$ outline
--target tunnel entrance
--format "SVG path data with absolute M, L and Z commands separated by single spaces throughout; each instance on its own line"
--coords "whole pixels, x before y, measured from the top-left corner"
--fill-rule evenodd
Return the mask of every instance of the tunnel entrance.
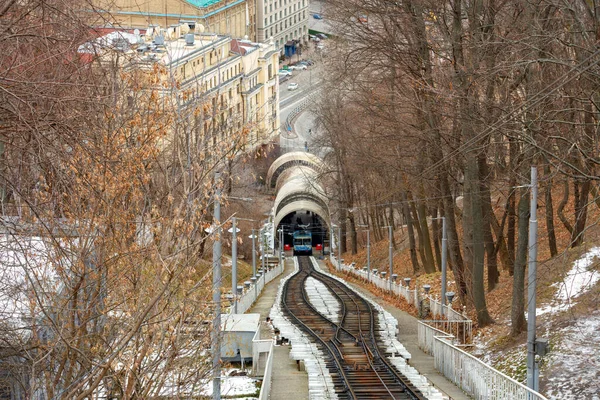
M 329 246 L 329 230 L 327 225 L 323 218 L 313 211 L 307 210 L 298 210 L 289 213 L 282 218 L 276 230 L 283 229 L 283 241 L 284 245 L 293 246 L 293 231 L 309 231 L 312 235 L 312 246 L 315 250 L 319 244 L 322 247 L 319 253 L 324 252 Z M 279 239 L 277 235 L 277 244 Z

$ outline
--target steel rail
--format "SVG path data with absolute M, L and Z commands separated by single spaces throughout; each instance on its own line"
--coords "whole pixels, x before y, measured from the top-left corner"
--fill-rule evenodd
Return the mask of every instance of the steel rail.
M 373 360 L 377 359 L 385 365 L 386 369 L 392 373 L 397 382 L 401 384 L 405 390 L 407 394 L 415 400 L 424 399 L 413 391 L 418 391 L 414 386 L 410 381 L 407 382 L 406 378 L 397 371 L 396 368 L 387 361 L 385 355 L 382 355 L 376 342 L 374 329 L 375 327 L 374 313 L 369 302 L 359 296 L 358 297 L 367 308 L 370 319 L 370 330 L 369 334 L 370 338 L 369 342 L 374 347 L 375 354 L 368 345 L 367 347 Z M 312 272 L 325 280 L 332 282 L 352 299 L 356 303 L 353 296 L 348 294 L 349 289 L 344 284 L 329 276 L 318 271 L 314 271 Z M 362 333 L 362 327 L 359 322 L 359 329 Z M 364 346 L 364 337 L 361 341 Z M 373 369 L 373 370 L 379 377 L 379 374 Z M 358 314 L 360 319 L 360 311 Z M 332 290 L 335 295 L 336 293 Z
M 338 377 L 341 382 L 342 388 L 336 382 L 337 387 L 347 394 L 349 399 L 359 399 L 352 385 L 360 381 L 360 377 L 353 376 L 351 380 L 344 370 L 349 364 L 344 355 L 348 355 L 348 351 L 341 350 L 349 338 L 362 348 L 362 352 L 370 368 L 371 376 L 381 383 L 382 395 L 386 392 L 393 399 L 402 392 L 402 398 L 409 398 L 415 400 L 425 399 L 421 392 L 390 364 L 379 348 L 375 331 L 376 324 L 373 310 L 369 302 L 357 294 L 341 282 L 316 270 L 309 264 L 307 269 L 306 262 L 309 257 L 298 257 L 302 268 L 289 279 L 283 290 L 282 305 L 294 321 L 305 331 L 315 338 L 332 359 L 334 369 L 339 373 Z M 306 290 L 306 281 L 310 276 L 322 282 L 339 302 L 341 309 L 341 317 L 338 323 L 332 321 L 320 312 L 310 303 Z M 287 303 L 289 284 L 297 285 L 300 278 L 300 287 L 295 286 L 300 292 L 303 301 L 295 305 L 297 311 L 304 312 L 301 308 L 306 308 L 315 316 L 324 321 L 329 327 L 322 327 L 324 335 L 326 329 L 333 329 L 335 333 L 328 339 L 324 339 L 307 324 L 316 324 L 321 331 L 320 323 L 315 321 L 303 322 Z M 351 309 L 356 309 L 356 320 L 348 320 Z M 368 313 L 369 327 L 364 327 L 364 313 Z M 400 391 L 388 385 L 390 380 L 396 382 Z M 342 332 L 349 336 L 344 338 L 341 336 Z M 359 323 L 355 329 L 354 323 Z
M 302 327 L 307 331 L 330 353 L 336 367 L 341 377 L 346 390 L 352 397 L 353 400 L 357 399 L 356 395 L 350 385 L 342 365 L 338 357 L 330 347 L 328 343 L 323 340 L 316 332 L 298 318 L 290 309 L 287 305 L 286 299 L 287 295 L 288 287 L 287 283 L 289 283 L 293 278 L 303 272 L 301 270 L 293 276 L 288 281 L 284 287 L 282 295 L 282 304 L 292 318 Z M 307 306 L 316 311 L 305 298 L 304 293 L 302 293 Z M 302 285 L 303 287 L 308 276 L 308 273 L 302 280 Z M 334 345 L 339 355 L 342 355 L 338 347 Z M 322 317 L 328 321 L 331 322 L 321 314 L 316 312 Z

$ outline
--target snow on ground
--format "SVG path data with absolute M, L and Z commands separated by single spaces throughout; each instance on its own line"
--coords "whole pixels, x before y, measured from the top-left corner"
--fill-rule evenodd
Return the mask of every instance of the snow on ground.
M 335 298 L 332 292 L 321 282 L 312 277 L 308 277 L 305 283 L 305 287 L 310 303 L 322 314 L 327 318 L 335 323 L 339 323 L 340 317 L 341 306 L 337 298 Z
M 557 290 L 551 303 L 536 309 L 536 315 L 545 315 L 542 324 L 538 324 L 537 336 L 550 338 L 550 352 L 541 361 L 540 392 L 550 400 L 600 400 L 600 311 L 580 317 L 573 315 L 567 326 L 556 327 L 563 319 L 554 319 L 553 315 L 568 310 L 577 303 L 573 301 L 598 285 L 600 278 L 600 272 L 590 269 L 596 258 L 600 258 L 600 247 L 594 247 L 583 256 L 575 261 L 563 280 L 554 284 Z M 477 349 L 476 353 L 484 361 L 519 381 L 525 382 L 527 349 L 524 343 L 495 353 L 488 351 L 488 345 L 493 338 L 479 335 L 474 339 Z
M 327 399 L 334 400 L 338 398 L 332 378 L 326 366 L 324 354 L 311 339 L 290 321 L 284 314 L 281 307 L 281 301 L 285 284 L 299 269 L 298 259 L 294 256 L 294 274 L 289 275 L 281 279 L 278 289 L 277 296 L 269 315 L 274 322 L 274 326 L 279 329 L 282 337 L 289 338 L 291 345 L 289 357 L 294 360 L 301 360 L 304 362 L 306 371 L 308 376 L 308 387 L 309 399 Z
M 575 320 L 573 324 L 560 330 L 553 335 L 558 343 L 554 343 L 551 351 L 547 357 L 550 366 L 549 370 L 543 372 L 542 378 L 545 384 L 542 388 L 543 392 L 547 394 L 548 400 L 577 400 L 581 399 L 600 400 L 600 311 L 592 315 Z M 544 375 L 549 377 L 544 379 Z
M 541 315 L 549 313 L 554 313 L 567 310 L 575 304 L 573 300 L 590 289 L 595 286 L 600 279 L 600 272 L 589 269 L 595 258 L 600 257 L 600 247 L 594 247 L 582 257 L 574 262 L 573 266 L 566 276 L 564 280 L 552 285 L 558 288 L 553 300 L 549 305 L 536 309 L 536 315 Z
M 413 367 L 408 364 L 411 355 L 397 339 L 397 326 L 398 322 L 393 316 L 377 303 L 370 299 L 365 297 L 358 292 L 356 292 L 372 306 L 376 310 L 379 326 L 379 338 L 381 342 L 380 347 L 384 347 L 386 352 L 392 355 L 387 357 L 389 362 L 396 367 L 398 371 L 408 378 L 411 383 L 419 389 L 426 398 L 432 400 L 442 400 L 448 398 L 429 383 L 428 379 Z M 343 279 L 327 272 L 320 268 L 319 264 L 314 257 L 311 257 L 311 262 L 316 270 L 342 283 L 354 291 Z
M 223 369 L 221 377 L 221 396 L 224 398 L 249 399 L 257 399 L 259 391 L 257 384 L 258 381 L 248 376 L 229 376 L 237 369 Z M 196 385 L 188 384 L 182 387 L 173 382 L 164 386 L 159 395 L 170 398 L 181 398 L 181 396 L 192 397 L 203 396 L 212 397 L 213 387 L 212 379 L 208 379 L 205 383 Z
M 257 381 L 249 376 L 222 376 L 221 381 L 221 395 L 224 397 L 229 397 L 238 399 L 242 396 L 249 396 L 248 399 L 256 398 L 258 394 Z M 204 385 L 201 391 L 204 396 L 212 396 L 212 380 L 208 384 Z

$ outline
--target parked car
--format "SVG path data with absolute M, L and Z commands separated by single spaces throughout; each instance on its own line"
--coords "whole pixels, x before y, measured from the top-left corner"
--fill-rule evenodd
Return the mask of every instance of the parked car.
M 307 62 L 309 66 L 311 66 L 315 64 L 315 62 L 313 60 L 309 59 L 305 60 L 305 62 Z
M 296 65 L 291 65 L 289 68 L 293 70 L 306 70 L 308 68 L 307 65 L 303 64 L 294 64 Z
M 313 13 L 313 18 L 319 20 L 323 19 L 322 18 L 322 16 L 320 14 L 316 13 L 314 15 Z
M 298 89 L 298 83 L 293 83 L 293 82 L 288 84 L 287 90 L 294 90 Z
M 320 44 L 315 47 L 319 50 L 323 50 L 324 49 L 324 45 Z
M 327 39 L 328 37 L 328 36 L 322 33 L 318 33 L 316 36 L 320 39 Z
M 278 74 L 281 76 L 291 76 L 293 74 L 291 70 L 284 70 L 282 69 L 278 71 Z

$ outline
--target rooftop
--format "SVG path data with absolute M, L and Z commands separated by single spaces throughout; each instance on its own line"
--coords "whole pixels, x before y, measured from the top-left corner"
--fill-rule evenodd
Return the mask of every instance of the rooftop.
M 204 8 L 210 6 L 219 2 L 223 0 L 186 0 L 186 2 L 196 7 L 200 8 Z

